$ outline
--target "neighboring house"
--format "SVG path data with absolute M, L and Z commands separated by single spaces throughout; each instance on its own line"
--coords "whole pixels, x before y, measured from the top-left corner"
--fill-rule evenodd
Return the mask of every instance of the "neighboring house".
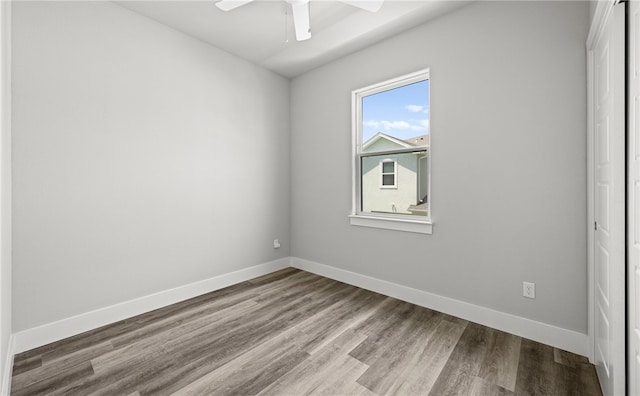
M 428 182 L 427 178 L 428 172 L 429 135 L 422 135 L 404 140 L 399 139 L 380 132 L 373 136 L 363 144 L 362 153 L 370 153 L 416 147 L 425 147 L 427 152 L 391 153 L 362 157 L 362 209 L 366 212 L 400 213 L 427 216 L 427 207 L 426 203 Z

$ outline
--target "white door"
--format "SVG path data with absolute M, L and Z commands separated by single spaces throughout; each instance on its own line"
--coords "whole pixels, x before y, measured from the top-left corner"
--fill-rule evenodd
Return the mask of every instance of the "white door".
M 594 229 L 593 259 L 594 265 L 594 355 L 596 367 L 604 395 L 625 395 L 625 331 L 625 180 L 624 176 L 625 158 L 625 89 L 624 85 L 625 39 L 625 3 L 614 5 L 610 4 L 607 14 L 595 39 L 591 55 L 593 71 L 593 159 Z
M 640 395 L 640 1 L 630 1 L 629 6 L 629 60 L 628 87 L 629 91 L 628 106 L 628 184 L 628 210 L 628 273 L 628 373 L 629 395 Z

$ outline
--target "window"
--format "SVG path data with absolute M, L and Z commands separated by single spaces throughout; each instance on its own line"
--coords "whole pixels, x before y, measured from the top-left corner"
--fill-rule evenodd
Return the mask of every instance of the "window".
M 430 83 L 428 69 L 414 73 L 353 91 L 352 95 L 353 127 L 353 204 L 350 220 L 352 225 L 365 226 L 431 234 L 430 179 L 431 146 L 430 141 Z
M 381 173 L 381 188 L 397 188 L 396 181 L 396 162 L 387 158 L 380 163 Z

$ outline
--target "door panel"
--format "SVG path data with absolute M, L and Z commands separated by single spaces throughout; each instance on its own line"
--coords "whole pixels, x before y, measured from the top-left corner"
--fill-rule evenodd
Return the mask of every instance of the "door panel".
M 624 214 L 625 201 L 624 192 L 624 150 L 625 112 L 624 63 L 625 59 L 624 42 L 625 4 L 618 4 L 611 9 L 593 49 L 593 80 L 594 158 L 594 219 L 596 223 L 593 248 L 594 268 L 594 358 L 604 395 L 624 395 L 625 381 L 625 360 L 624 343 L 625 321 L 625 298 L 624 294 L 625 270 L 624 241 L 625 237 Z

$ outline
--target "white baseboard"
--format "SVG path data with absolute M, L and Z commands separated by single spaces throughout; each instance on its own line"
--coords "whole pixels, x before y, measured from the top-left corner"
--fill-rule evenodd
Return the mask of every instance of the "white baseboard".
M 307 260 L 293 257 L 262 264 L 136 299 L 100 309 L 16 333 L 11 336 L 9 352 L 0 390 L 0 395 L 4 395 L 10 384 L 13 355 L 137 315 L 282 269 L 290 266 L 402 300 L 536 341 L 584 356 L 588 354 L 588 336 L 584 334 L 446 297 Z
M 10 335 L 9 341 L 7 355 L 1 358 L 5 359 L 4 369 L 2 373 L 1 372 L 2 377 L 0 379 L 0 395 L 4 396 L 8 396 L 10 394 L 12 374 L 13 368 L 13 357 L 15 354 L 15 339 L 14 335 Z
M 286 268 L 290 266 L 290 257 L 281 259 L 213 277 L 208 279 L 121 303 L 33 328 L 15 333 L 13 354 L 19 353 L 90 330 L 178 302 L 264 275 Z
M 588 336 L 584 334 L 491 309 L 397 284 L 307 260 L 291 257 L 291 266 L 303 270 L 392 297 L 467 320 L 545 344 L 584 356 L 588 355 Z

